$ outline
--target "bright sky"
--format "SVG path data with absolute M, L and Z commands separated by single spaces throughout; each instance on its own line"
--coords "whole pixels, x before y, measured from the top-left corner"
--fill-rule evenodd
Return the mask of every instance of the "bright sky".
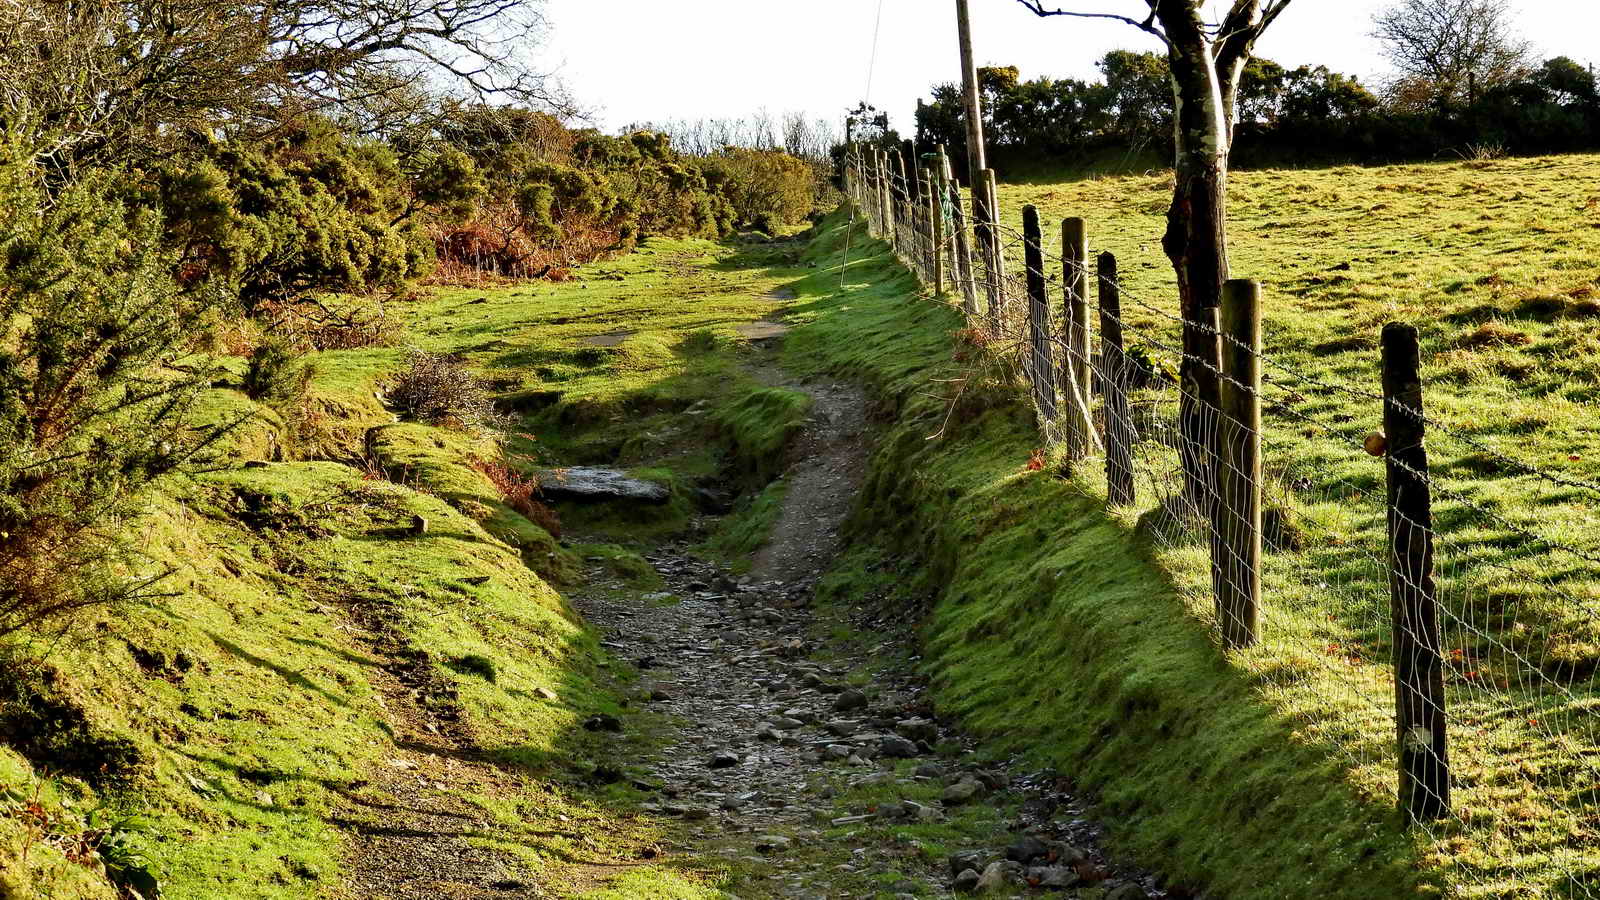
M 877 0 L 546 0 L 553 31 L 544 54 L 603 129 L 613 130 L 637 121 L 744 116 L 764 107 L 776 116 L 792 109 L 838 120 L 867 93 Z M 1112 48 L 1158 49 L 1155 39 L 1119 22 L 1034 17 L 1015 0 L 971 0 L 978 65 L 1018 65 L 1026 78 L 1038 75 L 1093 77 L 1093 62 Z M 870 101 L 891 113 L 893 127 L 910 133 L 916 101 L 933 83 L 959 79 L 954 0 L 883 0 L 882 27 L 871 78 Z M 1260 53 L 1286 65 L 1321 64 L 1374 81 L 1386 68 L 1370 36 L 1372 14 L 1389 0 L 1296 0 L 1258 46 Z M 1566 55 L 1585 63 L 1600 63 L 1600 5 L 1588 0 L 1513 0 L 1519 29 L 1544 56 Z M 1135 14 L 1146 5 L 1139 0 L 1058 0 L 1060 7 Z

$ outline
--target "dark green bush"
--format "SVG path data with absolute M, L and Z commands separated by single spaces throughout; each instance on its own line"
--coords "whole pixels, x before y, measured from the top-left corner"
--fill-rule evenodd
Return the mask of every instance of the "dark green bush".
M 277 336 L 270 336 L 252 351 L 243 380 L 244 391 L 252 399 L 272 405 L 286 405 L 304 397 L 313 373 L 312 366 L 306 363 L 291 341 Z
M 188 418 L 191 402 L 213 378 L 213 371 L 190 358 L 188 346 L 207 312 L 226 303 L 213 285 L 182 286 L 170 276 L 179 259 L 164 247 L 162 215 L 155 207 L 131 208 L 120 199 L 128 177 L 108 172 L 76 182 L 48 196 L 32 154 L 0 141 L 0 634 L 85 607 L 153 595 L 164 573 L 125 577 L 134 552 L 101 526 L 137 512 L 139 490 L 193 458 L 228 429 L 227 423 L 196 427 Z

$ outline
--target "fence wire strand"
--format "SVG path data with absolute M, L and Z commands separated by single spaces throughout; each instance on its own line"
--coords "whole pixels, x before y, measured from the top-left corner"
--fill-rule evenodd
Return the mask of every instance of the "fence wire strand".
M 1147 535 L 1176 565 L 1190 610 L 1221 633 L 1256 623 L 1228 621 L 1214 597 L 1227 573 L 1252 569 L 1263 585 L 1259 645 L 1233 655 L 1274 704 L 1297 718 L 1300 739 L 1325 749 L 1351 772 L 1351 784 L 1372 801 L 1400 804 L 1396 751 L 1417 736 L 1400 733 L 1395 681 L 1400 668 L 1442 671 L 1444 704 L 1425 701 L 1420 714 L 1445 717 L 1450 795 L 1433 797 L 1447 814 L 1418 823 L 1433 861 L 1452 869 L 1455 893 L 1470 897 L 1528 896 L 1529 884 L 1564 897 L 1600 897 L 1600 604 L 1600 547 L 1581 545 L 1574 529 L 1524 514 L 1453 473 L 1462 460 L 1516 479 L 1518 509 L 1553 507 L 1586 510 L 1600 499 L 1600 484 L 1532 465 L 1468 432 L 1374 390 L 1313 375 L 1241 341 L 1208 321 L 1188 320 L 1167 301 L 1141 296 L 1100 275 L 1092 260 L 1069 262 L 993 216 L 986 223 L 960 214 L 960 192 L 895 172 L 882 155 L 850 156 L 846 164 L 847 192 L 873 235 L 882 238 L 923 285 L 933 285 L 937 267 L 968 318 L 968 333 L 1031 390 L 1042 446 L 1058 451 L 1080 420 L 1089 426 L 1071 464 L 1073 477 Z M 1425 430 L 1433 465 L 1426 470 L 1366 453 L 1363 439 L 1380 424 L 1386 405 Z M 1258 433 L 1184 392 L 1188 372 L 1256 397 L 1263 425 Z M 1224 352 L 1244 351 L 1259 362 L 1261 386 L 1243 383 L 1211 360 L 1185 352 L 1184 331 L 1215 336 Z M 1260 490 L 1262 555 L 1242 554 L 1232 538 L 1254 523 L 1237 521 L 1223 489 L 1242 482 Z M 1432 521 L 1415 521 L 1387 497 L 1385 465 L 1433 495 Z M 1397 627 L 1391 597 L 1435 597 L 1438 632 Z M 1087 294 L 1089 350 L 1064 338 L 1063 307 L 1072 282 Z M 1431 541 L 1433 570 L 1418 573 L 1398 564 L 1397 544 L 1421 533 Z M 1335 396 L 1371 410 L 1366 424 L 1317 413 L 1314 401 Z M 1260 442 L 1260 474 L 1233 465 L 1245 441 Z M 1030 275 L 1047 285 L 1043 311 L 1029 292 Z M 1101 325 L 1115 325 L 1124 343 L 1108 348 Z M 1122 308 L 1104 309 L 1096 299 L 1109 290 Z M 931 241 L 935 216 L 942 220 L 942 242 Z M 1112 503 L 1114 485 L 1133 502 Z M 1072 375 L 1089 373 L 1086 394 Z M 1029 253 L 1042 261 L 1040 271 L 1028 269 Z

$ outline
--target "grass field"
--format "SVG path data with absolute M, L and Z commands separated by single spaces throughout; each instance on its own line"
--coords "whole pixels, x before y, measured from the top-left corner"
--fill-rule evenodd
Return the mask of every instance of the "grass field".
M 1600 889 L 1600 837 L 1594 673 L 1600 660 L 1600 541 L 1594 537 L 1600 502 L 1600 366 L 1600 157 L 1568 157 L 1235 173 L 1230 196 L 1232 274 L 1263 282 L 1267 355 L 1264 434 L 1269 503 L 1285 511 L 1300 534 L 1296 547 L 1268 553 L 1265 646 L 1238 656 L 1272 700 L 1351 771 L 1353 784 L 1374 803 L 1392 802 L 1394 774 L 1382 463 L 1361 452 L 1361 439 L 1381 426 L 1377 337 L 1386 321 L 1408 322 L 1422 329 L 1426 404 L 1440 427 L 1430 431 L 1457 816 L 1429 829 L 1431 855 L 1465 894 L 1483 896 L 1591 896 Z M 1092 252 L 1114 251 L 1121 265 L 1126 318 L 1138 327 L 1129 342 L 1162 357 L 1176 342 L 1174 277 L 1159 245 L 1172 184 L 1165 174 L 1085 178 L 1002 187 L 1002 205 L 1018 223 L 1022 204 L 1037 204 L 1047 224 L 1069 215 L 1087 219 Z M 1164 543 L 1158 555 L 1184 588 L 1196 617 L 1210 616 L 1206 549 L 1196 541 Z M 1171 456 L 1144 456 L 1147 476 L 1171 478 Z M 1139 508 L 1118 513 L 1131 521 L 1151 504 L 1148 494 Z

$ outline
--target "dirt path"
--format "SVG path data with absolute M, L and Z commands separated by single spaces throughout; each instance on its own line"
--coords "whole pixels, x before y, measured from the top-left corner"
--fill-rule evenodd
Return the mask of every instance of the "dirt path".
M 508 855 L 470 843 L 468 838 L 493 836 L 495 829 L 481 810 L 461 798 L 470 794 L 496 794 L 516 790 L 514 776 L 484 761 L 456 700 L 455 689 L 436 671 L 430 661 L 410 649 L 389 617 L 394 613 L 380 604 L 352 610 L 352 619 L 364 644 L 386 662 L 374 675 L 395 745 L 367 782 L 347 794 L 348 803 L 333 821 L 348 833 L 346 887 L 355 897 L 391 900 L 505 900 L 528 897 L 531 884 L 520 863 Z
M 847 624 L 859 637 L 865 622 L 833 622 L 811 608 L 817 579 L 841 548 L 839 531 L 868 464 L 867 399 L 857 387 L 838 383 L 796 385 L 767 370 L 762 379 L 808 392 L 815 402 L 810 424 L 796 447 L 781 517 L 748 576 L 733 578 L 674 543 L 646 557 L 667 583 L 669 597 L 598 591 L 581 593 L 574 602 L 605 635 L 605 647 L 639 667 L 645 680 L 638 693 L 680 724 L 668 743 L 648 765 L 661 794 L 645 811 L 681 819 L 691 853 L 728 860 L 738 873 L 737 897 L 821 898 L 950 896 L 953 890 L 1080 887 L 1082 896 L 1127 900 L 1188 895 L 1154 892 L 1154 878 L 1113 866 L 1097 848 L 1099 831 L 1055 774 L 1013 772 L 976 765 L 973 742 L 934 717 L 919 677 L 884 661 L 912 656 L 911 635 L 880 635 L 877 644 L 827 641 L 828 628 Z M 973 846 L 952 858 L 913 851 L 885 825 L 937 826 L 959 817 Z M 1014 810 L 1015 818 L 1001 823 L 973 813 L 981 808 Z

